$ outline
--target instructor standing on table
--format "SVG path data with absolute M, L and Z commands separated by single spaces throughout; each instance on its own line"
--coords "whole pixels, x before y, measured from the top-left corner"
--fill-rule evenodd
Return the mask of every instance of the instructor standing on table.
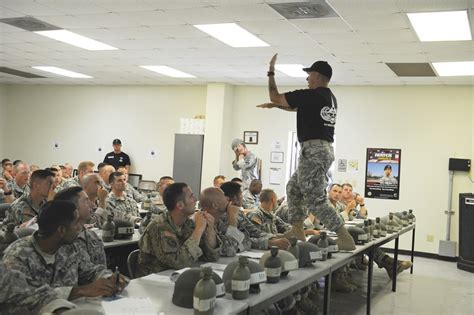
M 326 174 L 334 160 L 334 151 L 332 147 L 337 110 L 337 102 L 335 97 L 328 87 L 332 74 L 332 67 L 325 61 L 316 61 L 311 67 L 302 69 L 307 73 L 308 89 L 298 90 L 281 94 L 278 91 L 275 80 L 275 66 L 277 53 L 271 59 L 268 74 L 269 95 L 271 102 L 257 106 L 263 108 L 275 108 L 297 112 L 297 129 L 298 141 L 302 144 L 297 169 L 289 181 L 286 188 L 288 199 L 289 214 L 292 228 L 285 237 L 295 236 L 302 241 L 306 241 L 302 223 L 306 217 L 305 208 L 312 214 L 316 215 L 321 222 L 329 229 L 336 232 L 338 236 L 338 245 L 340 250 L 351 250 L 355 249 L 354 241 L 345 228 L 344 223 L 336 212 L 329 207 L 325 191 L 327 184 Z

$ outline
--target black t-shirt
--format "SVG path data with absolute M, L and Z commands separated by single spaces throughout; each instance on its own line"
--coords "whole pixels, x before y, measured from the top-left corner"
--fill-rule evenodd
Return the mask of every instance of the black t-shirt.
M 117 154 L 112 151 L 108 153 L 105 157 L 103 162 L 113 166 L 117 169 L 120 165 L 121 166 L 131 165 L 129 156 L 126 153 L 122 152 Z
M 337 107 L 337 101 L 329 88 L 320 87 L 315 89 L 311 89 L 297 90 L 285 93 L 286 99 L 291 108 L 297 108 L 297 129 L 298 141 L 301 142 L 314 139 L 319 139 L 334 142 L 334 130 L 336 121 Z

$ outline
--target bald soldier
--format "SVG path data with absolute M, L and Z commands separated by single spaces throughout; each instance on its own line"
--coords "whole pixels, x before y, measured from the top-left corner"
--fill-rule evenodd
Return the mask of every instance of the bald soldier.
M 270 59 L 270 66 L 267 74 L 268 78 L 269 95 L 271 102 L 257 106 L 263 108 L 277 108 L 287 111 L 296 111 L 298 141 L 302 144 L 297 169 L 293 174 L 286 187 L 288 199 L 289 212 L 292 228 L 286 237 L 296 237 L 305 242 L 304 221 L 307 216 L 305 208 L 319 219 L 329 229 L 336 232 L 338 236 L 338 245 L 341 250 L 355 250 L 355 245 L 354 241 L 344 226 L 344 220 L 328 205 L 326 192 L 327 182 L 326 175 L 334 160 L 334 151 L 333 146 L 337 109 L 337 100 L 328 85 L 332 75 L 332 67 L 325 61 L 317 61 L 311 67 L 302 69 L 307 72 L 308 89 L 297 90 L 280 94 L 275 81 L 275 65 L 277 58 L 277 53 Z

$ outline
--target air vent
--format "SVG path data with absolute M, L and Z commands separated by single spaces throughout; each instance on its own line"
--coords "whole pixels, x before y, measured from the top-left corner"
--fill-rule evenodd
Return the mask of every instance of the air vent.
M 40 31 L 55 30 L 62 29 L 58 27 L 36 19 L 28 16 L 26 17 L 8 18 L 0 19 L 0 22 L 13 26 L 29 31 L 33 32 Z
M 0 67 L 0 72 L 22 77 L 27 78 L 46 78 L 32 73 L 26 72 L 21 71 L 6 67 Z
M 317 18 L 338 17 L 337 13 L 323 0 L 316 0 L 318 1 L 304 2 L 285 3 L 273 4 L 269 4 L 271 7 L 287 19 L 310 19 Z
M 402 77 L 435 77 L 436 75 L 432 68 L 431 68 L 430 64 L 426 63 L 385 63 L 397 76 Z

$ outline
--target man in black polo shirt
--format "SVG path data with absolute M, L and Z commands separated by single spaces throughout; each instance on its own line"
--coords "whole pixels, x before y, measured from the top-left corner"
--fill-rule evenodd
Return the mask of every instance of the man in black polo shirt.
M 325 61 L 317 61 L 311 67 L 302 69 L 307 73 L 308 89 L 298 90 L 281 94 L 278 91 L 275 80 L 275 66 L 277 55 L 271 58 L 268 74 L 269 93 L 271 102 L 257 106 L 263 108 L 276 108 L 297 112 L 297 129 L 298 141 L 302 144 L 298 164 L 298 168 L 292 176 L 286 187 L 287 191 L 290 220 L 292 224 L 292 229 L 286 237 L 294 236 L 303 241 L 306 241 L 303 229 L 303 222 L 307 216 L 306 209 L 313 214 L 329 229 L 338 233 L 338 245 L 341 250 L 351 250 L 355 249 L 354 241 L 344 226 L 344 222 L 336 212 L 329 207 L 325 190 L 327 186 L 326 174 L 334 160 L 334 151 L 332 147 L 337 110 L 337 102 L 335 97 L 328 86 L 332 73 L 332 67 Z
M 125 166 L 128 170 L 130 166 L 131 165 L 129 156 L 125 153 L 121 151 L 122 144 L 120 139 L 114 139 L 113 141 L 113 145 L 114 151 L 107 153 L 107 154 L 104 159 L 103 163 L 105 163 L 111 165 L 116 169 L 120 166 Z

